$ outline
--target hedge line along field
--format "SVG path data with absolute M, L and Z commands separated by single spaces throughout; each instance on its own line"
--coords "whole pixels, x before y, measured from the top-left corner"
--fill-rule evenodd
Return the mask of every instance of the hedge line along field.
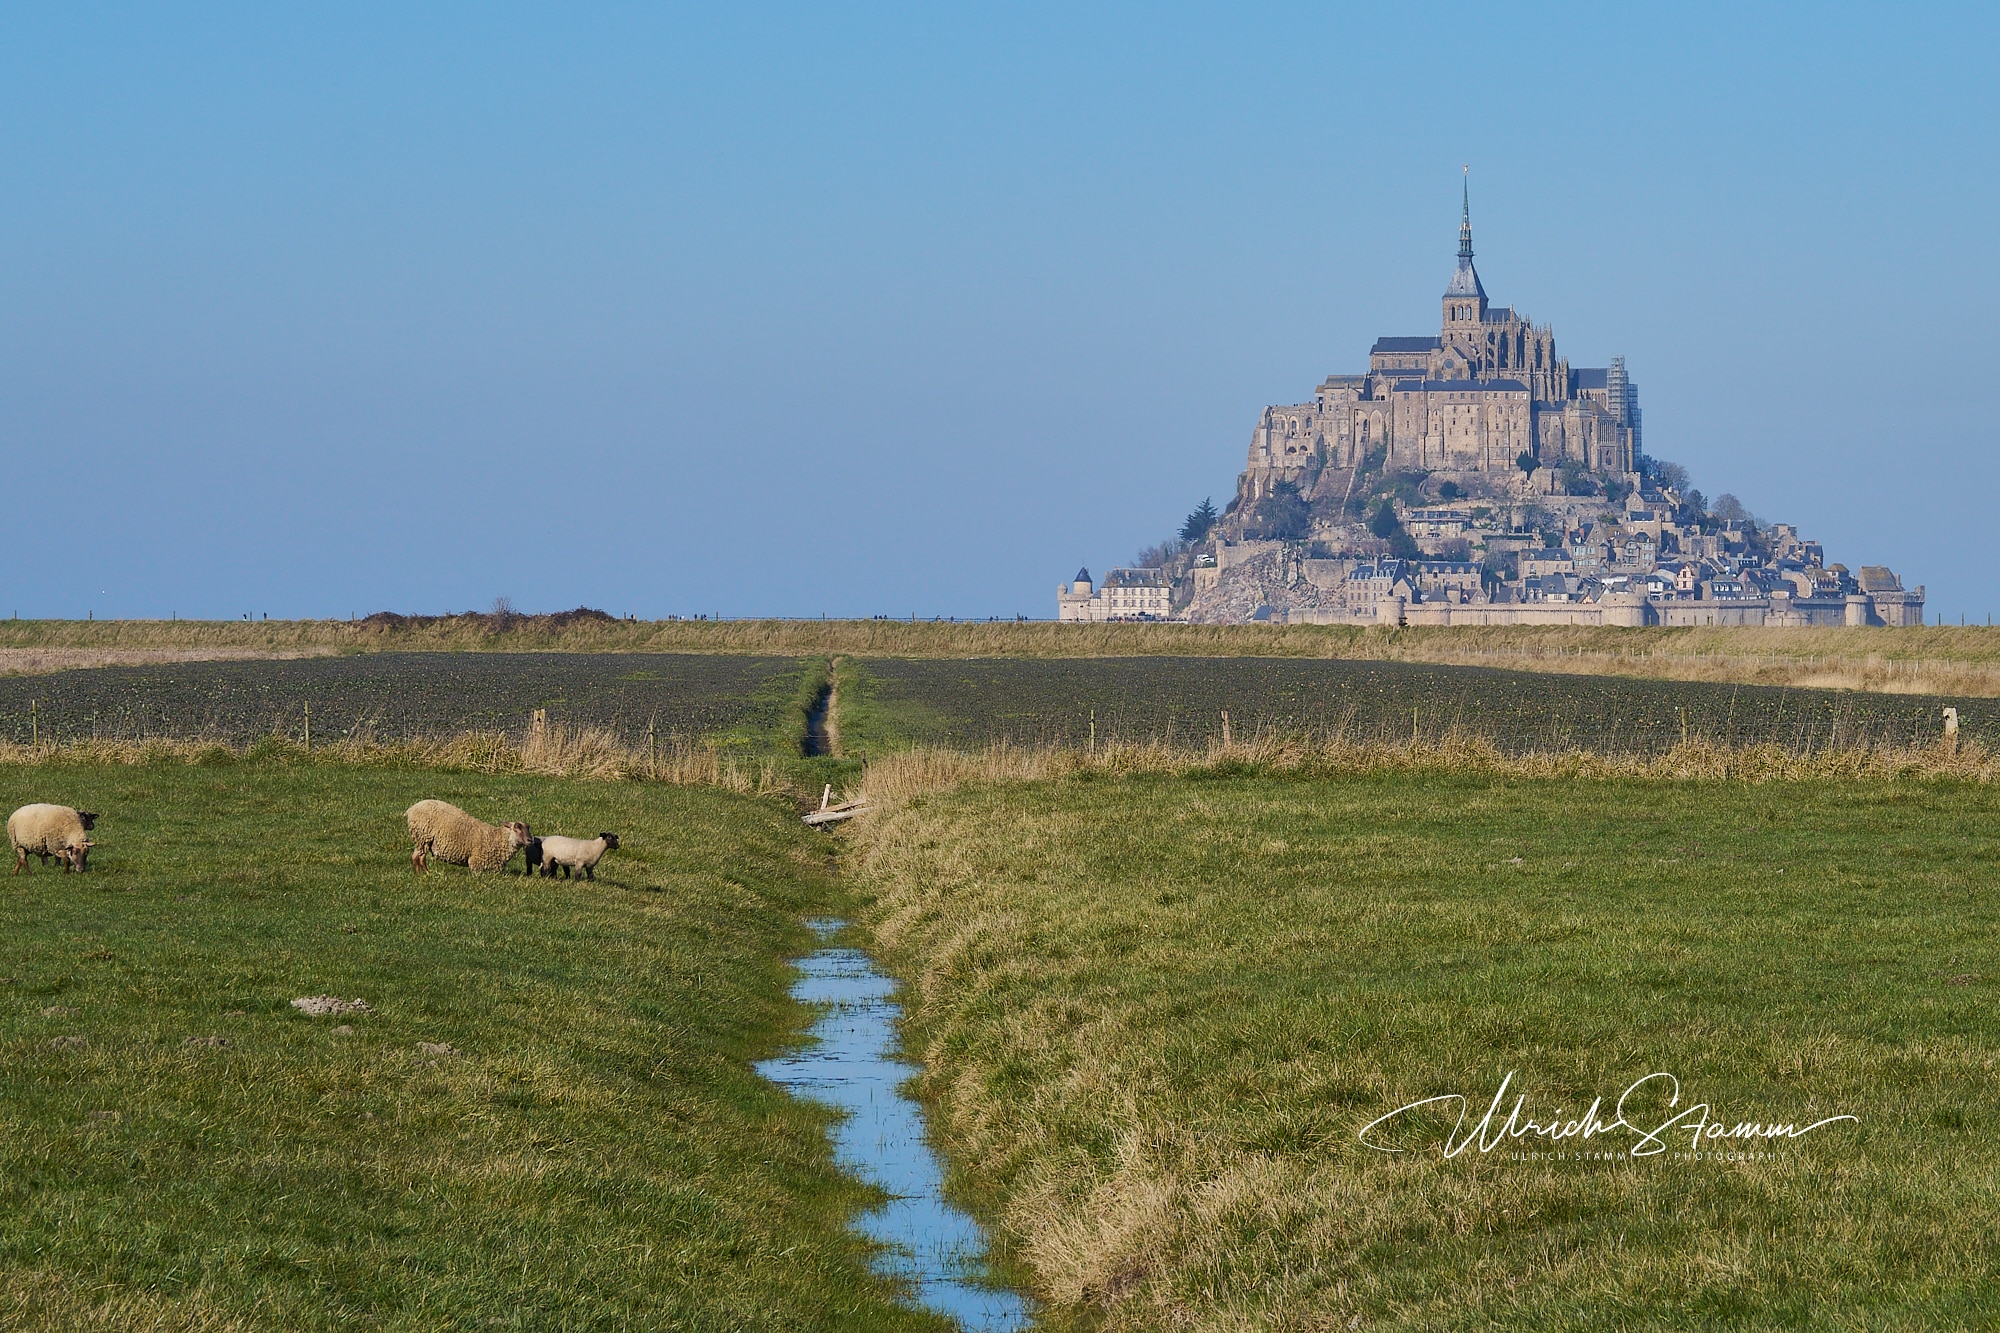
M 1202 744 L 1221 735 L 1225 711 L 1237 738 L 1265 732 L 1308 733 L 1368 742 L 1434 738 L 1450 733 L 1482 736 L 1509 753 L 1577 748 L 1606 753 L 1661 754 L 1686 737 L 1733 746 L 1773 742 L 1795 751 L 1875 744 L 1924 745 L 1941 736 L 1943 705 L 1958 707 L 1962 738 L 2000 743 L 2000 701 L 1533 673 L 1474 667 L 1303 659 L 1146 657 L 1079 659 L 841 659 L 840 728 L 846 754 L 878 752 L 919 744 L 971 750 L 995 744 L 1072 747 L 1109 742 Z
M 0 679 L 0 735 L 19 742 L 38 732 L 42 740 L 202 737 L 242 744 L 274 733 L 301 738 L 308 704 L 316 739 L 366 735 L 388 741 L 480 730 L 522 731 L 537 708 L 568 727 L 601 727 L 642 745 L 650 722 L 664 738 L 711 739 L 745 748 L 789 748 L 798 725 L 796 697 L 807 660 L 709 655 L 557 653 L 476 654 L 386 653 L 269 661 L 218 661 L 138 667 L 105 667 Z
M 888 967 L 905 980 L 906 1040 L 927 1069 L 920 1087 L 962 1193 L 995 1228 L 1052 1330 L 1788 1328 L 1968 1328 L 2000 1323 L 2000 1141 L 1990 1131 L 2000 1092 L 2000 904 L 1994 897 L 2000 793 L 1982 783 L 1535 780 L 1439 771 L 1280 778 L 1232 766 L 1178 778 L 1103 775 L 916 795 L 853 824 L 851 862 Z M 1596 1097 L 1605 1123 L 1626 1087 L 1656 1071 L 1680 1080 L 1676 1109 L 1656 1081 L 1627 1107 L 1646 1130 L 1688 1110 L 1727 1128 L 1858 1116 L 1785 1140 L 1693 1139 L 1683 1119 L 1660 1156 L 1634 1156 L 1638 1134 L 1507 1137 L 1446 1157 L 1456 1107 L 1442 1103 L 1393 1119 L 1362 1143 L 1369 1122 L 1430 1097 L 1464 1097 L 1470 1134 L 1505 1081 L 1496 1129 L 1523 1095 L 1522 1125 L 1581 1120 Z
M 824 1112 L 763 1081 L 750 1065 L 794 1042 L 811 1015 L 788 998 L 788 957 L 812 946 L 801 915 L 843 910 L 842 890 L 789 805 L 694 788 L 243 761 L 227 767 L 54 765 L 0 769 L 0 804 L 47 798 L 101 811 L 88 875 L 35 871 L 0 883 L 0 1327 L 752 1329 L 947 1329 L 946 1322 L 901 1308 L 845 1222 L 875 1198 L 832 1164 Z M 402 811 L 419 796 L 445 797 L 486 818 L 525 817 L 538 829 L 624 834 L 592 883 L 411 869 Z M 368 1012 L 309 1019 L 289 1001 L 320 994 L 367 1001 Z

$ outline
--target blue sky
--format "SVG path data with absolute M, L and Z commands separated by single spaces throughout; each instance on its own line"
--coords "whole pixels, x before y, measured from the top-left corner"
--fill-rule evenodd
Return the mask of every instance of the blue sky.
M 1363 364 L 1374 336 L 1431 332 L 1455 251 L 1460 163 L 1470 163 L 1479 268 L 1490 296 L 1552 326 L 1573 365 L 1624 354 L 1643 395 L 1648 451 L 1825 541 L 1830 560 L 1891 564 L 1951 618 L 1999 610 L 1985 571 L 2000 565 L 1992 325 L 2000 314 L 1993 8 L 1755 8 L 1176 7 L 142 6 L 14 5 L 0 11 L 0 456 L 14 479 L 6 614 L 284 616 L 594 604 L 618 613 L 1051 615 L 1057 580 L 1124 559 L 1169 532 L 1203 495 L 1229 496 L 1259 410 Z

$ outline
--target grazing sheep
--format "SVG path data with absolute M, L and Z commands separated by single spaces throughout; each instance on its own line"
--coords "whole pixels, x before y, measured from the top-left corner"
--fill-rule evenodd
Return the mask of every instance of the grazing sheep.
M 63 868 L 64 873 L 74 870 L 81 872 L 87 871 L 87 860 L 90 850 L 97 844 L 87 838 L 81 842 L 56 850 L 50 854 Z
M 618 835 L 602 831 L 596 838 L 588 841 L 560 836 L 546 836 L 541 839 L 545 877 L 554 878 L 559 867 L 564 877 L 568 878 L 572 869 L 581 869 L 589 880 L 594 880 L 594 867 L 605 852 L 619 847 Z
M 28 855 L 35 854 L 46 864 L 50 856 L 55 856 L 67 872 L 73 868 L 80 872 L 86 869 L 88 851 L 94 845 L 86 835 L 93 827 L 98 814 L 53 804 L 30 804 L 15 811 L 8 821 L 8 834 L 16 855 L 15 875 L 25 868 Z
M 501 869 L 516 851 L 526 847 L 532 839 L 526 824 L 515 821 L 498 826 L 490 825 L 443 801 L 423 800 L 410 807 L 406 816 L 413 843 L 412 863 L 415 870 L 424 871 L 431 859 L 466 866 L 474 872 Z

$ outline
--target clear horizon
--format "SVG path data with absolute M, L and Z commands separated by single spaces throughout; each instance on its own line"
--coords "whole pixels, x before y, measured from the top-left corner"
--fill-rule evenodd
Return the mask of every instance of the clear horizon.
M 1303 400 L 1326 374 L 1360 369 L 1376 336 L 1431 333 L 1456 246 L 1461 163 L 1469 163 L 1477 264 L 1491 298 L 1548 325 L 1575 366 L 1624 355 L 1641 392 L 1647 452 L 1824 542 L 1829 561 L 1891 565 L 1947 622 L 1984 620 L 2000 542 L 1984 511 L 1996 479 L 1982 333 L 1994 304 L 1992 11 L 1704 7 L 1630 16 L 1577 7 L 1501 15 L 1304 8 L 731 10 L 350 7 L 336 14 L 211 4 L 169 14 L 140 7 L 18 7 L 0 20 L 1 161 L 13 190 L 0 230 L 0 440 L 15 477 L 14 599 L 22 617 L 273 619 L 593 605 L 618 615 L 1051 617 L 1058 581 L 1123 561 L 1169 534 L 1205 495 L 1226 503 L 1261 408 Z

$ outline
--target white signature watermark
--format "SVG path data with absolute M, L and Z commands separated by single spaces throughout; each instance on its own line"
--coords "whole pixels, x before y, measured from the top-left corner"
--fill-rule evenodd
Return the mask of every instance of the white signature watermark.
M 1482 1119 L 1467 1131 L 1468 1099 L 1460 1094 L 1445 1094 L 1410 1103 L 1370 1122 L 1356 1134 L 1360 1143 L 1387 1154 L 1409 1151 L 1370 1140 L 1370 1132 L 1420 1108 L 1457 1106 L 1457 1123 L 1444 1140 L 1443 1155 L 1452 1159 L 1476 1145 L 1481 1155 L 1528 1138 L 1559 1145 L 1575 1139 L 1584 1144 L 1600 1136 L 1629 1135 L 1637 1139 L 1626 1149 L 1631 1157 L 1649 1157 L 1668 1151 L 1670 1134 L 1686 1133 L 1690 1151 L 1739 1148 L 1751 1143 L 1798 1139 L 1823 1127 L 1844 1121 L 1859 1123 L 1859 1117 L 1847 1114 L 1826 1117 L 1800 1127 L 1796 1122 L 1728 1121 L 1715 1118 L 1712 1106 L 1702 1101 L 1678 1110 L 1682 1095 L 1679 1080 L 1665 1071 L 1646 1075 L 1635 1081 L 1619 1096 L 1609 1123 L 1601 1117 L 1603 1098 L 1596 1098 L 1580 1117 L 1565 1119 L 1561 1106 L 1544 1122 L 1523 1115 L 1527 1097 L 1519 1092 L 1503 1118 L 1501 1109 L 1515 1072 L 1510 1071 L 1503 1079 Z M 1627 1103 L 1647 1101 L 1640 1090 L 1664 1080 L 1653 1092 L 1667 1091 L 1666 1109 L 1674 1112 L 1645 1129 L 1651 1119 L 1636 1104 L 1630 1114 L 1640 1118 L 1639 1124 L 1628 1118 Z

